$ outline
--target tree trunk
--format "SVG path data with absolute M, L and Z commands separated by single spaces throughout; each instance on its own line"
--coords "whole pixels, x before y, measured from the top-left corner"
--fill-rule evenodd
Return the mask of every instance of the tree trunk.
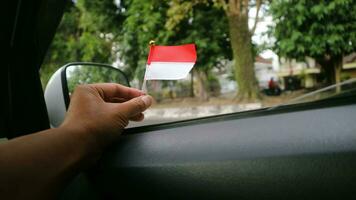
M 331 60 L 333 60 L 333 64 L 334 74 L 335 84 L 337 84 L 341 82 L 341 74 L 342 64 L 342 60 L 343 56 L 336 56 Z M 338 94 L 341 90 L 341 87 L 339 86 L 336 87 L 336 91 Z
M 254 68 L 254 59 L 252 53 L 251 35 L 249 31 L 248 24 L 248 15 L 243 15 L 229 14 L 228 16 L 231 45 L 233 51 L 233 55 L 235 72 L 235 78 L 237 82 L 238 87 L 238 91 L 237 95 L 239 100 L 247 100 L 251 101 L 256 100 L 259 98 L 258 88 Z
M 335 76 L 333 66 L 330 61 L 329 59 L 321 58 L 322 59 L 317 59 L 317 61 L 320 65 L 321 67 L 321 71 L 324 77 L 324 82 L 325 86 L 327 86 L 331 85 L 335 83 Z
M 339 55 L 341 56 L 335 56 L 328 59 L 318 59 L 317 62 L 321 65 L 323 73 L 324 73 L 326 82 L 327 85 L 331 85 L 336 84 L 341 82 L 341 78 L 342 60 L 343 56 Z
M 343 57 L 342 56 L 338 56 L 333 59 L 333 64 L 334 68 L 333 66 L 335 73 L 335 84 L 337 84 L 341 82 L 341 75 L 342 63 L 343 65 L 342 61 Z
M 194 70 L 195 77 L 197 78 L 197 85 L 196 90 L 197 88 L 197 95 L 195 96 L 198 96 L 200 100 L 205 101 L 209 100 L 208 89 L 207 82 L 207 78 L 204 72 L 199 70 Z
M 190 88 L 190 97 L 194 97 L 194 70 L 192 70 L 191 73 Z

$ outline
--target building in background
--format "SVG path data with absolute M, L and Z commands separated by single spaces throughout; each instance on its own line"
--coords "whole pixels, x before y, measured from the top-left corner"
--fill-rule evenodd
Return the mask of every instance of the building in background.
M 314 59 L 307 57 L 305 62 L 300 62 L 293 59 L 279 58 L 279 69 L 277 75 L 281 83 L 281 88 L 285 90 L 296 90 L 302 88 L 306 88 L 308 89 L 317 87 L 319 83 L 320 67 L 316 63 Z
M 267 59 L 262 57 L 263 56 L 257 56 L 255 59 L 255 73 L 260 89 L 264 89 L 268 88 L 268 84 L 272 77 L 276 82 L 278 81 L 278 77 L 276 72 L 273 67 L 272 62 L 272 58 Z
M 356 54 L 355 52 L 351 54 L 344 57 L 343 60 L 343 64 L 341 77 L 341 81 L 352 78 L 356 78 Z
M 320 66 L 314 59 L 307 57 L 305 62 L 300 62 L 293 59 L 279 58 L 277 70 L 277 75 L 281 84 L 282 89 L 287 90 L 294 90 L 302 88 L 310 89 L 320 87 L 322 79 L 321 74 Z M 351 53 L 353 54 L 348 55 L 343 58 L 343 65 L 341 75 L 341 82 L 351 78 L 356 78 L 356 53 Z
M 273 59 L 271 58 L 263 58 L 263 57 L 259 55 L 257 56 L 256 56 L 254 65 L 255 69 L 255 73 L 258 84 L 261 91 L 268 88 L 268 83 L 271 78 L 273 78 L 277 83 L 278 79 L 277 73 L 272 64 Z M 231 93 L 236 96 L 236 90 L 238 90 L 238 86 L 236 85 L 236 81 L 232 79 L 234 79 L 233 70 L 233 66 L 232 61 L 230 61 L 226 60 L 223 64 L 224 66 L 220 71 L 216 70 L 213 72 L 219 77 L 219 81 L 221 86 L 221 93 L 224 94 Z

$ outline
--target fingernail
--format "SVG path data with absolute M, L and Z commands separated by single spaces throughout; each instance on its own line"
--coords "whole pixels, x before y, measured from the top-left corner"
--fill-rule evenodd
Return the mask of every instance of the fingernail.
M 141 96 L 143 97 L 141 98 L 143 102 L 144 102 L 147 107 L 151 105 L 152 101 L 151 97 L 146 95 L 145 96 Z

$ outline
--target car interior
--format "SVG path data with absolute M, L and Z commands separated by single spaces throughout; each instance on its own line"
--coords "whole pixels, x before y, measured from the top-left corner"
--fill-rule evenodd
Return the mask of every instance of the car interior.
M 78 175 L 62 193 L 61 199 L 119 199 L 124 197 L 131 199 L 294 199 L 356 199 L 356 193 L 356 94 L 354 90 L 348 94 L 320 100 L 280 106 L 272 109 L 264 108 L 255 110 L 146 126 L 127 128 L 119 141 L 110 147 L 96 166 Z M 0 75 L 2 94 L 0 136 L 9 139 L 50 128 L 50 121 L 39 74 L 39 70 L 48 50 L 64 11 L 65 1 L 45 0 L 28 1 L 16 0 L 7 3 L 3 8 L 1 39 L 3 46 L 3 71 Z

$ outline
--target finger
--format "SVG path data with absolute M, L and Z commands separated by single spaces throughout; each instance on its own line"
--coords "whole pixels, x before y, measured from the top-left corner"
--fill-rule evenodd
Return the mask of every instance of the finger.
M 89 84 L 88 86 L 94 89 L 99 92 L 100 96 L 106 101 L 108 101 L 111 99 L 116 98 L 120 98 L 131 99 L 145 94 L 145 93 L 139 90 L 134 88 L 130 88 L 119 84 L 111 83 L 99 83 L 97 84 Z
M 139 114 L 130 118 L 129 120 L 132 121 L 138 121 L 136 122 L 141 121 L 144 119 L 144 114 L 142 113 Z
M 148 95 L 144 95 L 144 96 L 137 97 L 120 104 L 117 105 L 117 107 L 120 111 L 120 113 L 124 115 L 128 119 L 141 113 L 145 110 L 152 104 L 153 100 L 153 98 L 152 97 Z

